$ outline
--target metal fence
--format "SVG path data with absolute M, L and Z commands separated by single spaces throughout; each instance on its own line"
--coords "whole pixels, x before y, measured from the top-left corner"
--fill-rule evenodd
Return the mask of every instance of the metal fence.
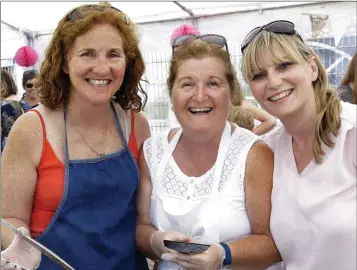
M 168 77 L 169 64 L 171 57 L 171 51 L 163 51 L 165 52 L 145 53 L 144 56 L 146 67 L 146 71 L 144 75 L 145 82 L 143 83 L 143 87 L 148 95 L 148 100 L 144 112 L 148 118 L 152 133 L 155 134 L 165 131 L 170 127 L 170 114 L 171 106 L 166 82 Z M 320 56 L 329 74 L 329 82 L 331 86 L 338 87 L 341 81 L 343 76 L 347 69 L 349 61 L 356 51 L 356 36 L 349 36 L 341 38 L 336 47 L 334 38 L 309 39 L 308 42 Z M 259 106 L 252 95 L 250 88 L 244 81 L 240 71 L 240 67 L 241 56 L 239 44 L 230 44 L 229 48 L 231 56 L 232 62 L 236 69 L 241 88 L 246 99 L 251 101 L 254 105 Z M 2 68 L 14 75 L 14 64 L 13 59 L 2 59 Z
M 143 85 L 144 88 L 148 95 L 148 102 L 143 112 L 147 114 L 152 133 L 156 134 L 167 130 L 170 125 L 169 120 L 170 108 L 171 106 L 166 81 L 168 77 L 169 62 L 171 58 L 171 51 L 157 53 L 147 53 L 143 55 L 146 63 L 146 69 L 145 78 L 148 82 Z M 349 61 L 356 51 L 356 36 L 342 37 L 337 47 L 333 38 L 310 39 L 306 42 L 310 44 L 320 57 L 326 68 L 329 74 L 329 83 L 332 87 L 337 88 L 341 81 L 343 76 L 347 69 Z M 230 45 L 231 60 L 236 69 L 239 82 L 243 93 L 246 99 L 251 101 L 255 105 L 260 107 L 253 97 L 250 89 L 243 79 L 240 69 L 241 53 L 238 45 Z
M 14 72 L 15 65 L 14 64 L 14 60 L 12 59 L 1 59 L 1 69 L 6 71 L 13 76 L 15 75 Z

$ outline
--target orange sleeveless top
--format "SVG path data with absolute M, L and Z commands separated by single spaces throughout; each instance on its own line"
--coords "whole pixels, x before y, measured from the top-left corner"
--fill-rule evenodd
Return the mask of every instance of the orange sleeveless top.
M 38 237 L 46 228 L 49 224 L 61 201 L 64 189 L 65 171 L 65 164 L 59 160 L 46 137 L 46 129 L 42 115 L 35 109 L 31 110 L 36 112 L 41 121 L 43 132 L 43 149 L 39 165 L 37 168 L 37 183 L 33 203 L 33 207 L 31 216 L 30 229 L 32 237 Z M 132 111 L 131 116 L 131 131 L 128 145 L 136 161 L 138 160 L 138 151 L 135 133 L 134 131 L 135 115 Z

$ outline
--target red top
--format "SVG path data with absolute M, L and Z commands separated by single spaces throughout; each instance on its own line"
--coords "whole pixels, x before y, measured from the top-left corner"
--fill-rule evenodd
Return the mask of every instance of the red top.
M 51 221 L 51 220 L 61 201 L 64 189 L 65 171 L 65 165 L 58 158 L 46 137 L 46 131 L 44 121 L 42 115 L 35 109 L 31 110 L 36 112 L 41 121 L 43 132 L 43 149 L 39 165 L 37 169 L 37 183 L 35 192 L 31 217 L 30 229 L 32 237 L 37 237 L 44 231 Z M 134 129 L 135 119 L 135 115 L 132 111 L 131 118 L 131 131 L 128 145 L 136 161 L 138 160 L 138 149 Z

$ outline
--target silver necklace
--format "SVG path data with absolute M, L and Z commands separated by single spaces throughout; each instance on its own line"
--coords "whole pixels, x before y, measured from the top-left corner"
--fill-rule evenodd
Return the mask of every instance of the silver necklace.
M 84 138 L 82 134 L 79 130 L 78 128 L 78 131 L 82 139 L 89 148 L 95 153 L 98 158 L 101 158 L 105 156 L 105 153 L 100 153 L 95 150 Z

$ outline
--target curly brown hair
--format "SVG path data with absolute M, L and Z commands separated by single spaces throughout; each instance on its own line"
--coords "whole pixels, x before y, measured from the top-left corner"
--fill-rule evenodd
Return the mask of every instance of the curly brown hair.
M 40 99 L 42 104 L 52 109 L 57 109 L 61 106 L 67 106 L 69 95 L 70 83 L 70 79 L 63 69 L 66 65 L 66 58 L 77 37 L 84 34 L 91 29 L 94 25 L 102 23 L 110 24 L 117 28 L 123 39 L 123 47 L 126 59 L 126 64 L 125 73 L 121 87 L 115 94 L 115 99 L 125 111 L 131 109 L 138 112 L 144 108 L 147 98 L 147 94 L 143 89 L 141 84 L 142 76 L 145 71 L 145 66 L 143 58 L 138 46 L 139 42 L 136 28 L 132 21 L 123 13 L 113 8 L 107 3 L 102 3 L 99 5 L 83 5 L 73 9 L 66 14 L 60 21 L 53 34 L 52 39 L 46 51 L 44 60 L 41 66 L 41 76 L 42 86 L 40 92 Z M 82 12 L 83 18 L 74 21 L 69 18 L 73 12 Z M 105 6 L 101 9 L 91 8 L 91 6 Z M 141 93 L 144 99 L 138 94 Z
M 223 49 L 216 46 L 216 45 L 203 42 L 194 42 L 183 46 L 178 49 L 174 54 L 170 63 L 169 72 L 169 76 L 167 80 L 167 84 L 169 91 L 170 98 L 171 96 L 173 87 L 177 74 L 179 68 L 182 63 L 183 62 L 190 59 L 201 59 L 207 57 L 214 57 L 222 60 L 224 64 L 225 68 L 225 75 L 230 87 L 231 94 L 231 98 L 233 97 L 233 93 L 239 100 L 243 95 L 240 93 L 241 89 L 239 83 L 237 79 L 236 72 L 231 62 L 229 53 Z M 241 100 L 238 101 L 240 105 Z

